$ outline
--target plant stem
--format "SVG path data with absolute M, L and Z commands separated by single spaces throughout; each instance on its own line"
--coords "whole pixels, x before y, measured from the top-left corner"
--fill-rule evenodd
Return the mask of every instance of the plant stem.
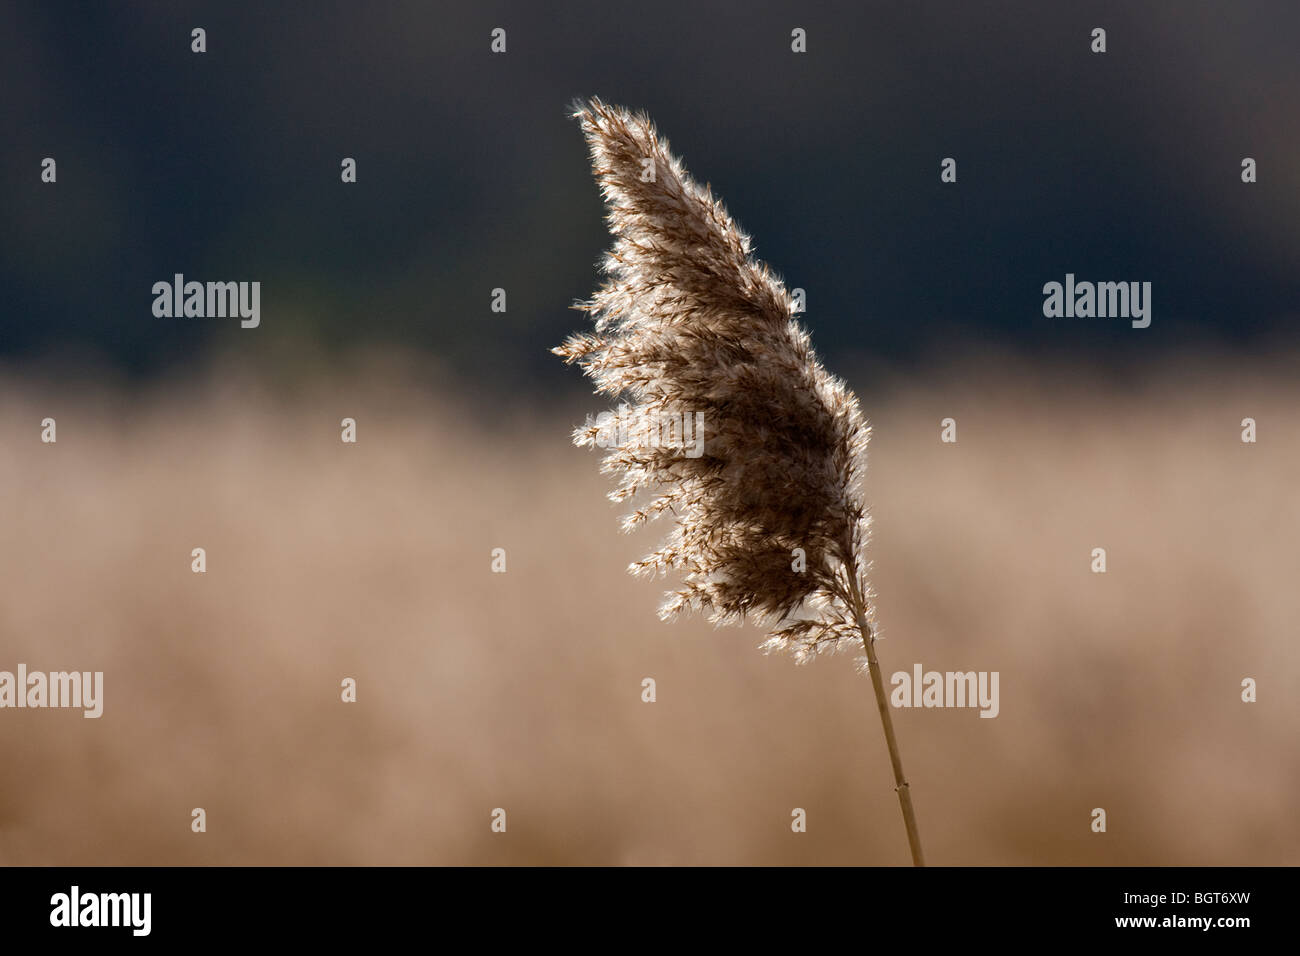
M 921 867 L 925 865 L 915 814 L 910 794 L 910 786 L 905 777 L 898 744 L 893 725 L 878 659 L 874 650 L 875 636 L 865 617 L 865 602 L 854 575 L 850 573 L 849 580 L 854 613 L 860 630 L 868 661 L 870 674 L 890 757 L 914 866 Z

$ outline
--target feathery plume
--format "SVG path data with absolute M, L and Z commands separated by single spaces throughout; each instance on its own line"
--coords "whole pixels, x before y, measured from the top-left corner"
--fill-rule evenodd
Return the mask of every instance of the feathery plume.
M 817 650 L 861 641 L 849 596 L 852 586 L 866 590 L 860 556 L 870 522 L 860 492 L 860 474 L 869 432 L 853 395 L 818 364 L 805 331 L 792 318 L 793 303 L 780 279 L 750 257 L 751 244 L 716 198 L 692 181 L 648 120 L 594 100 L 579 111 L 616 241 L 604 262 L 609 281 L 583 308 L 595 317 L 595 334 L 573 335 L 556 353 L 582 366 L 601 392 L 631 399 L 633 417 L 703 420 L 704 454 L 687 458 L 677 449 L 622 442 L 609 450 L 603 470 L 623 479 L 610 498 L 623 502 L 645 492 L 653 497 L 624 521 L 627 530 L 668 511 L 678 518 L 664 545 L 631 568 L 636 573 L 684 572 L 684 583 L 660 609 L 665 619 L 690 608 L 708 610 L 714 623 L 736 622 L 747 614 L 774 626 L 768 646 L 805 660 Z M 589 423 L 574 435 L 578 445 L 596 445 L 602 437 L 599 425 Z
M 625 400 L 620 421 L 681 423 L 676 436 L 683 439 L 692 421 L 703 428 L 692 453 L 683 454 L 684 440 L 645 441 L 657 428 L 622 428 L 611 438 L 608 419 L 590 422 L 574 431 L 575 444 L 608 448 L 601 470 L 620 479 L 612 500 L 641 503 L 624 519 L 625 531 L 668 513 L 675 520 L 665 542 L 629 570 L 647 576 L 678 572 L 682 582 L 659 609 L 665 620 L 691 609 L 707 612 L 714 624 L 736 623 L 748 616 L 770 631 L 764 649 L 788 651 L 801 663 L 824 650 L 864 647 L 891 751 L 916 863 L 921 855 L 874 651 L 872 609 L 863 560 L 870 520 L 861 489 L 869 431 L 854 395 L 822 367 L 794 313 L 794 303 L 778 276 L 751 256 L 751 243 L 708 187 L 697 185 L 646 116 L 592 99 L 573 108 L 585 134 L 615 242 L 602 263 L 607 280 L 591 299 L 576 306 L 594 318 L 594 332 L 574 335 L 553 352 L 580 366 L 602 393 Z

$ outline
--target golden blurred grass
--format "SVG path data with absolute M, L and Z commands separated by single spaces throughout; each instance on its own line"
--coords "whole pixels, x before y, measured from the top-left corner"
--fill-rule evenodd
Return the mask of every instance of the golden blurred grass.
M 348 372 L 286 386 L 223 366 L 198 383 L 132 391 L 9 374 L 0 379 L 0 501 L 0 668 L 104 670 L 105 715 L 94 721 L 68 711 L 0 710 L 0 864 L 906 864 L 906 843 L 869 685 L 845 656 L 802 667 L 757 653 L 759 631 L 658 622 L 659 589 L 624 574 L 626 563 L 651 549 L 655 533 L 621 536 L 594 457 L 567 444 L 578 411 L 468 408 L 419 386 L 410 369 L 361 364 Z M 1002 715 L 990 721 L 967 709 L 895 712 L 929 861 L 938 864 L 1300 864 L 1297 608 L 1300 520 L 1300 388 L 1285 370 L 1186 358 L 1135 386 L 988 357 L 914 382 L 885 380 L 862 399 L 874 427 L 868 490 L 877 524 L 872 553 L 885 670 L 1000 670 Z M 958 419 L 958 444 L 939 443 L 940 418 Z M 358 445 L 338 441 L 343 416 L 359 421 Z M 1240 419 L 1258 419 L 1259 444 L 1240 443 Z M 1091 548 L 1107 548 L 1109 573 L 1089 573 Z M 58 419 L 58 444 L 40 444 L 39 421 Z M 358 704 L 339 702 L 342 677 L 358 679 Z M 1239 701 L 1244 676 L 1259 680 L 1259 703 Z M 489 573 L 493 547 L 507 548 L 508 573 Z M 190 573 L 190 550 L 207 548 L 208 573 Z M 790 833 L 791 808 L 807 809 L 808 833 Z M 1107 808 L 1109 832 L 1090 833 L 1090 811 Z M 492 808 L 508 810 L 508 833 L 489 832 Z M 208 833 L 190 833 L 190 809 L 207 810 Z M 657 679 L 658 702 L 641 703 L 641 678 Z

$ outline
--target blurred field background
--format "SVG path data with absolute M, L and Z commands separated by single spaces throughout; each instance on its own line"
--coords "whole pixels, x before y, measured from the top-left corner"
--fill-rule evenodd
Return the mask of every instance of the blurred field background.
M 875 428 L 869 482 L 884 670 L 999 670 L 1002 712 L 896 711 L 928 859 L 951 864 L 1300 864 L 1297 579 L 1300 568 L 1300 166 L 1296 165 L 1299 6 L 1283 2 L 1050 5 L 1011 0 L 996 13 L 963 2 L 786 4 L 612 3 L 224 3 L 148 1 L 83 9 L 15 3 L 0 13 L 0 668 L 104 670 L 106 714 L 0 710 L 0 864 L 907 863 L 907 849 L 871 690 L 849 656 L 802 667 L 757 653 L 758 631 L 659 623 L 660 588 L 623 573 L 656 539 L 622 535 L 595 458 L 568 445 L 569 429 L 605 407 L 548 350 L 585 321 L 568 306 L 592 291 L 608 236 L 570 99 L 590 95 L 649 111 L 697 179 L 710 183 L 774 269 L 807 294 L 807 322 L 827 367 L 850 381 Z M 1043 318 L 1041 288 L 1070 271 L 1084 281 L 1151 281 L 1153 324 Z M 155 319 L 151 286 L 178 273 L 194 281 L 260 281 L 261 327 L 243 331 L 234 319 Z M 958 444 L 939 443 L 940 419 L 958 420 Z M 360 682 L 355 706 L 338 700 L 343 676 Z M 359 444 L 339 442 L 344 416 L 358 420 Z M 1241 418 L 1258 420 L 1258 444 L 1240 443 Z M 1107 548 L 1109 573 L 1089 572 L 1092 548 Z M 489 832 L 492 808 L 508 810 L 508 834 Z M 1239 701 L 1244 676 L 1259 680 L 1259 702 Z M 507 549 L 508 573 L 489 573 L 492 548 Z M 207 809 L 208 833 L 190 833 L 191 808 Z M 958 160 L 958 183 L 939 182 L 942 158 Z M 190 573 L 192 548 L 207 548 L 208 573 Z M 808 811 L 808 833 L 790 833 L 791 808 Z M 44 417 L 58 420 L 58 444 L 39 442 Z M 807 30 L 807 55 L 790 52 L 791 28 Z M 508 29 L 508 53 L 488 51 L 496 26 Z M 1109 811 L 1108 834 L 1088 830 L 1097 806 Z M 1109 31 L 1106 55 L 1089 51 L 1096 26 Z M 357 159 L 357 183 L 340 182 L 342 158 Z M 1240 181 L 1242 157 L 1258 161 L 1258 182 Z M 189 51 L 194 27 L 207 29 L 207 53 Z M 640 702 L 645 676 L 658 680 L 658 702 Z M 57 159 L 57 183 L 41 182 L 42 158 Z
M 906 845 L 870 687 L 849 656 L 824 657 L 807 667 L 757 652 L 758 631 L 660 623 L 654 615 L 661 589 L 623 573 L 653 542 L 653 534 L 621 535 L 594 455 L 569 446 L 566 433 L 598 402 L 540 408 L 510 396 L 487 408 L 431 386 L 427 368 L 406 354 L 353 355 L 291 381 L 239 364 L 216 362 L 204 375 L 137 388 L 4 370 L 0 378 L 0 500 L 6 502 L 0 569 L 1 668 L 104 670 L 105 716 L 26 710 L 0 713 L 0 864 L 905 864 Z M 1300 530 L 1300 394 L 1293 353 L 1243 368 L 1189 355 L 1126 384 L 991 353 L 918 381 L 845 369 L 874 424 L 869 489 L 877 524 L 873 555 L 885 670 L 1000 670 L 1001 716 L 988 721 L 969 709 L 895 711 L 929 858 L 935 864 L 1300 864 L 1296 595 Z M 958 444 L 939 443 L 940 418 L 958 419 Z M 339 442 L 339 419 L 357 418 L 358 445 Z M 38 422 L 58 418 L 58 444 L 40 444 Z M 1240 443 L 1240 419 L 1258 419 L 1259 444 Z M 491 548 L 507 548 L 508 573 L 489 573 Z M 1259 703 L 1240 702 L 1242 677 L 1259 680 Z M 1109 573 L 1090 573 L 1090 550 L 1107 548 Z M 339 702 L 342 677 L 358 679 L 358 703 Z M 208 833 L 190 833 L 190 809 L 207 809 Z M 1092 807 L 1109 812 L 1107 834 L 1089 832 Z M 791 808 L 807 809 L 808 833 L 790 833 Z M 508 810 L 508 833 L 489 832 L 492 808 Z M 207 548 L 208 573 L 190 572 L 190 550 Z M 656 678 L 658 702 L 640 702 L 640 681 Z

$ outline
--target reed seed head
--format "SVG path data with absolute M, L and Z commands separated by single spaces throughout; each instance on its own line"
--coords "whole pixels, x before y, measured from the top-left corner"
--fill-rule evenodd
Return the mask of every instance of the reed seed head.
M 629 569 L 645 576 L 677 571 L 683 580 L 659 610 L 665 620 L 690 609 L 706 612 L 714 623 L 737 623 L 748 615 L 771 631 L 764 649 L 790 651 L 799 661 L 840 645 L 861 647 L 855 604 L 869 622 L 870 607 L 862 560 L 870 523 L 861 488 L 869 430 L 853 394 L 819 364 L 783 282 L 751 254 L 751 243 L 710 190 L 694 181 L 646 116 L 594 99 L 576 105 L 615 241 L 602 262 L 607 281 L 580 307 L 594 318 L 594 332 L 573 335 L 554 352 L 583 369 L 601 393 L 622 399 L 640 418 L 702 423 L 702 453 L 688 456 L 677 443 L 646 443 L 634 434 L 610 443 L 598 423 L 576 429 L 575 444 L 608 447 L 602 470 L 619 478 L 611 499 L 635 504 L 623 525 L 627 531 L 653 518 L 671 514 L 673 527 L 659 548 Z

